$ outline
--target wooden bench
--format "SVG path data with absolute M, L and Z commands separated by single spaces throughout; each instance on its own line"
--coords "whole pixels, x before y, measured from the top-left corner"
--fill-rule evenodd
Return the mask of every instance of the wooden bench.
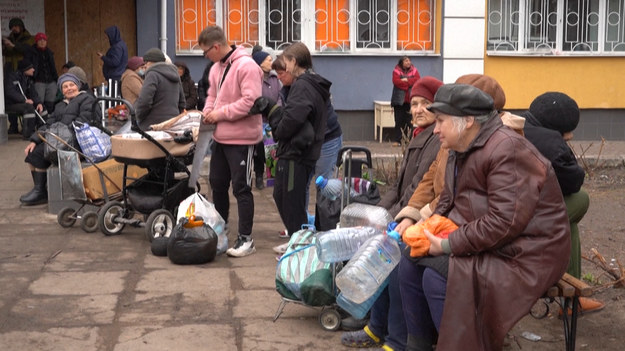
M 553 286 L 547 290 L 543 297 L 551 300 L 560 299 L 558 303 L 562 309 L 562 316 L 565 338 L 566 351 L 575 351 L 575 345 L 577 321 L 579 310 L 579 297 L 588 297 L 593 294 L 593 290 L 589 285 L 565 272 L 561 279 Z M 571 315 L 568 314 L 570 308 Z

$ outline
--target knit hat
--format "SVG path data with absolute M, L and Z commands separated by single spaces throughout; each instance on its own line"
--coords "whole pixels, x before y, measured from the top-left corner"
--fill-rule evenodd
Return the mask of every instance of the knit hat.
M 420 78 L 413 86 L 410 93 L 410 97 L 411 99 L 416 96 L 422 97 L 426 99 L 431 102 L 434 102 L 434 97 L 437 91 L 443 84 L 440 80 L 430 76 L 426 76 Z
M 579 122 L 580 116 L 579 108 L 576 102 L 566 94 L 559 92 L 547 92 L 534 99 L 530 106 L 529 110 L 534 117 L 540 122 L 543 127 L 558 131 L 562 134 L 573 131 L 577 126 Z
M 86 83 L 87 81 L 87 77 L 85 72 L 81 67 L 77 66 L 74 66 L 70 68 L 67 73 L 70 73 L 76 76 L 82 83 Z
M 136 56 L 132 56 L 132 57 L 128 59 L 127 68 L 133 71 L 134 71 L 140 67 L 144 64 L 144 61 L 142 57 Z
M 62 85 L 64 82 L 71 81 L 75 83 L 79 88 L 81 85 L 79 78 L 75 75 L 70 73 L 66 73 L 61 75 L 58 79 L 57 84 L 59 89 L 62 89 Z
M 161 50 L 157 48 L 150 48 L 143 56 L 143 61 L 148 62 L 165 62 L 165 56 Z
M 34 67 L 30 60 L 26 59 L 23 59 L 18 62 L 18 69 L 19 71 L 24 72 L 28 70 L 29 69 Z
M 466 84 L 474 86 L 490 95 L 494 102 L 494 108 L 501 112 L 505 104 L 506 100 L 505 94 L 500 84 L 493 78 L 489 76 L 481 74 L 468 74 L 462 76 L 457 79 L 455 83 L 460 84 Z
M 252 57 L 256 63 L 260 66 L 267 56 L 270 54 L 264 51 L 257 51 L 252 54 Z
M 42 39 L 47 41 L 48 39 L 47 35 L 45 33 L 39 32 L 35 35 L 35 43 Z
M 454 116 L 479 116 L 488 114 L 494 110 L 493 103 L 493 99 L 487 94 L 481 90 L 471 85 L 461 84 L 445 84 L 439 88 L 435 96 L 434 101 L 427 109 L 433 112 L 440 112 Z
M 20 26 L 23 30 L 25 27 L 25 26 L 22 20 L 22 19 L 15 17 L 16 18 L 11 18 L 9 22 L 9 31 L 12 27 L 16 26 Z

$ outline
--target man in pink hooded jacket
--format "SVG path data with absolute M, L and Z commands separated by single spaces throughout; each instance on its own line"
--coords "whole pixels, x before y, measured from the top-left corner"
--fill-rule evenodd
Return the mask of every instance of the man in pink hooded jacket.
M 213 136 L 212 153 L 210 165 L 209 181 L 212 191 L 215 208 L 227 223 L 229 211 L 229 186 L 232 181 L 233 193 L 237 201 L 239 222 L 238 227 L 238 237 L 233 247 L 228 249 L 226 253 L 230 256 L 239 257 L 250 255 L 256 251 L 251 237 L 254 212 L 254 201 L 251 189 L 251 175 L 254 146 L 262 139 L 262 116 L 248 114 L 256 98 L 262 96 L 262 71 L 249 54 L 243 47 L 230 46 L 222 29 L 217 26 L 209 26 L 201 32 L 198 41 L 200 48 L 204 51 L 204 56 L 214 62 L 208 78 L 210 83 L 203 113 L 203 123 L 216 125 Z

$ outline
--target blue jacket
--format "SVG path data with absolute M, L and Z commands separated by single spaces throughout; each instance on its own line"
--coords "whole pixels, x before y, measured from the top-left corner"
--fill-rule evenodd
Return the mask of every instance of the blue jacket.
M 121 77 L 126 68 L 128 60 L 128 51 L 126 43 L 121 38 L 120 32 L 117 26 L 113 25 L 105 29 L 105 34 L 108 35 L 110 47 L 106 53 L 101 58 L 103 62 L 103 66 L 102 70 L 105 79 L 110 79 L 121 80 Z

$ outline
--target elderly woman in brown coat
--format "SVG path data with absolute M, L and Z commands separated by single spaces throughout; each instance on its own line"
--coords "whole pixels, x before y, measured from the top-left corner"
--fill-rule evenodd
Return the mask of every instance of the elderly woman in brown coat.
M 407 350 L 431 350 L 435 342 L 438 350 L 501 350 L 506 333 L 528 312 L 533 304 L 566 270 L 570 249 L 570 236 L 566 210 L 555 173 L 549 162 L 526 140 L 511 129 L 505 128 L 493 107 L 493 99 L 477 88 L 462 84 L 449 84 L 440 88 L 430 109 L 437 114 L 435 132 L 441 141 L 441 146 L 451 149 L 445 172 L 445 185 L 434 213 L 447 217 L 460 227 L 444 239 L 428 234 L 430 244 L 429 254 L 414 264 L 403 257 L 400 266 L 400 288 L 404 304 L 411 304 L 416 326 L 409 330 Z M 438 330 L 438 342 L 433 338 Z

